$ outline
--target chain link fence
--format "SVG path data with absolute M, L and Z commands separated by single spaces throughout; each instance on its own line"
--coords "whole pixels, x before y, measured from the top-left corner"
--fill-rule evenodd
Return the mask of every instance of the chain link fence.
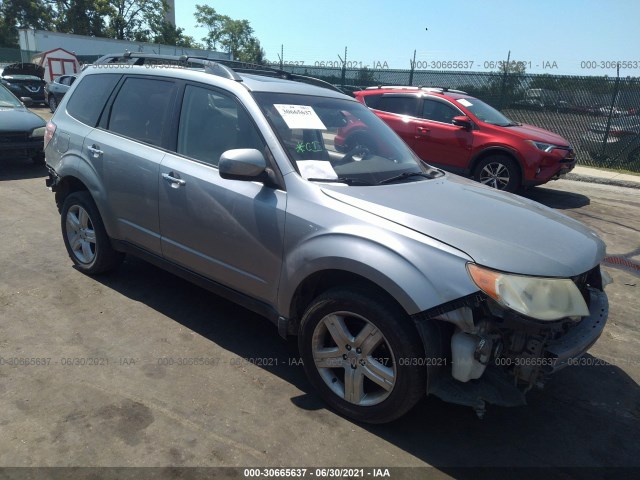
M 355 69 L 284 65 L 283 69 L 292 73 L 307 75 L 323 79 L 340 87 L 347 93 L 366 87 L 385 85 L 399 85 L 439 87 L 462 90 L 484 101 L 499 110 L 513 121 L 532 125 L 557 133 L 569 141 L 576 151 L 579 164 L 640 172 L 640 78 L 544 75 L 500 73 L 452 72 L 443 71 Z
M 356 68 L 339 68 L 308 66 L 296 66 L 284 64 L 281 68 L 292 73 L 307 75 L 322 79 L 340 87 L 347 93 L 367 87 L 385 85 L 399 85 L 439 87 L 462 90 L 486 102 L 502 112 L 513 121 L 537 126 L 556 133 L 567 139 L 575 149 L 579 164 L 640 172 L 640 78 L 547 75 L 504 73 L 482 73 L 478 72 L 406 70 Z M 0 65 L 22 61 L 27 62 L 36 52 L 22 51 L 18 49 L 0 48 Z M 92 63 L 99 56 L 83 56 L 78 58 L 83 63 Z

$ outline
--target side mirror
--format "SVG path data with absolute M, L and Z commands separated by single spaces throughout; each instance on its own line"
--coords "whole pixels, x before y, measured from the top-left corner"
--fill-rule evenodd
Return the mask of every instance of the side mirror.
M 226 151 L 221 155 L 218 166 L 220 176 L 225 179 L 247 181 L 267 181 L 269 178 L 266 167 L 266 161 L 262 153 L 256 149 L 234 149 Z
M 20 101 L 27 107 L 31 107 L 33 104 L 33 102 L 31 98 L 29 97 L 20 97 Z
M 452 123 L 457 126 L 461 127 L 467 130 L 471 130 L 472 128 L 472 123 L 470 118 L 466 116 L 462 115 L 463 116 L 457 116 L 452 119 Z

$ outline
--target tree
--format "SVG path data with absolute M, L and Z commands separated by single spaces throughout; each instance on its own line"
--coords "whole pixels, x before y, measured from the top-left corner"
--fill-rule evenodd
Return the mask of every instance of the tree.
M 152 35 L 151 40 L 152 42 L 166 45 L 174 45 L 179 47 L 192 48 L 200 48 L 202 45 L 197 44 L 193 38 L 189 36 L 183 35 L 184 29 L 177 27 L 163 18 L 159 23 L 155 22 L 150 25 Z
M 107 30 L 108 36 L 113 38 L 120 39 L 142 41 L 149 41 L 152 34 L 151 29 L 152 24 L 160 24 L 168 9 L 168 6 L 165 0 L 107 0 L 110 8 L 109 15 L 109 26 Z
M 56 0 L 56 6 L 57 18 L 55 21 L 55 30 L 62 32 L 83 35 L 102 37 L 107 36 L 107 24 L 106 19 L 114 11 L 108 0 Z
M 376 83 L 374 72 L 370 70 L 367 65 L 359 70 L 357 75 L 355 79 L 357 85 L 362 86 L 368 86 L 375 85 Z
M 252 35 L 254 31 L 247 20 L 236 20 L 224 15 L 219 14 L 214 8 L 207 5 L 196 5 L 196 11 L 195 16 L 198 27 L 203 27 L 208 29 L 208 34 L 202 39 L 208 49 L 216 50 L 221 47 L 230 54 L 235 59 L 242 61 L 254 63 L 263 63 L 265 55 L 258 39 Z
M 208 35 L 202 38 L 202 39 L 208 49 L 217 50 L 217 47 L 221 40 L 224 23 L 231 18 L 218 14 L 214 8 L 207 5 L 196 5 L 196 11 L 195 16 L 196 22 L 196 27 L 208 29 Z
M 37 0 L 5 0 L 0 3 L 0 40 L 3 46 L 12 47 L 18 47 L 18 28 L 32 28 L 46 30 L 50 30 L 53 26 L 53 21 L 54 11 L 52 6 Z
M 262 64 L 265 62 L 265 53 L 260 44 L 259 40 L 255 37 L 251 37 L 243 49 L 239 53 L 237 59 L 241 61 L 249 63 Z

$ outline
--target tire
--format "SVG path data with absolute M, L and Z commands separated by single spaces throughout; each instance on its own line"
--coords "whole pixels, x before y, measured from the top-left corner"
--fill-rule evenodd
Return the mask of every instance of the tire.
M 327 403 L 340 414 L 355 420 L 370 423 L 385 423 L 400 417 L 412 408 L 426 393 L 427 372 L 425 368 L 407 360 L 424 358 L 424 349 L 417 330 L 404 311 L 379 295 L 373 295 L 363 290 L 348 290 L 336 288 L 328 291 L 316 298 L 307 309 L 301 321 L 298 342 L 306 373 L 311 383 Z
M 50 95 L 48 99 L 48 105 L 50 109 L 50 110 L 53 114 L 57 108 L 58 104 L 56 99 L 54 95 Z
M 514 161 L 509 157 L 505 155 L 492 155 L 485 158 L 479 162 L 474 171 L 474 179 L 478 182 L 497 189 L 513 193 L 517 191 L 520 186 L 521 182 L 519 171 Z
M 122 253 L 113 250 L 97 208 L 90 194 L 84 190 L 70 194 L 64 201 L 61 213 L 61 222 L 62 234 L 67 251 L 77 269 L 87 274 L 92 275 L 110 271 L 120 264 L 124 256 Z

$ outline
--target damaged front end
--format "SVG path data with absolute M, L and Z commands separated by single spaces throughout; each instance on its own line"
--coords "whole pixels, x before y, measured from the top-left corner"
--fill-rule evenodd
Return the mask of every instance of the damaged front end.
M 550 279 L 510 275 L 469 264 L 469 273 L 481 291 L 467 297 L 448 303 L 413 316 L 428 352 L 442 352 L 442 345 L 434 340 L 434 322 L 439 325 L 438 332 L 449 331 L 450 345 L 443 351 L 448 361 L 446 367 L 430 371 L 427 392 L 448 402 L 473 407 L 480 418 L 484 415 L 486 403 L 502 406 L 516 406 L 525 404 L 525 394 L 534 387 L 541 389 L 550 376 L 584 354 L 596 342 L 603 330 L 608 316 L 608 303 L 599 266 L 571 279 Z

